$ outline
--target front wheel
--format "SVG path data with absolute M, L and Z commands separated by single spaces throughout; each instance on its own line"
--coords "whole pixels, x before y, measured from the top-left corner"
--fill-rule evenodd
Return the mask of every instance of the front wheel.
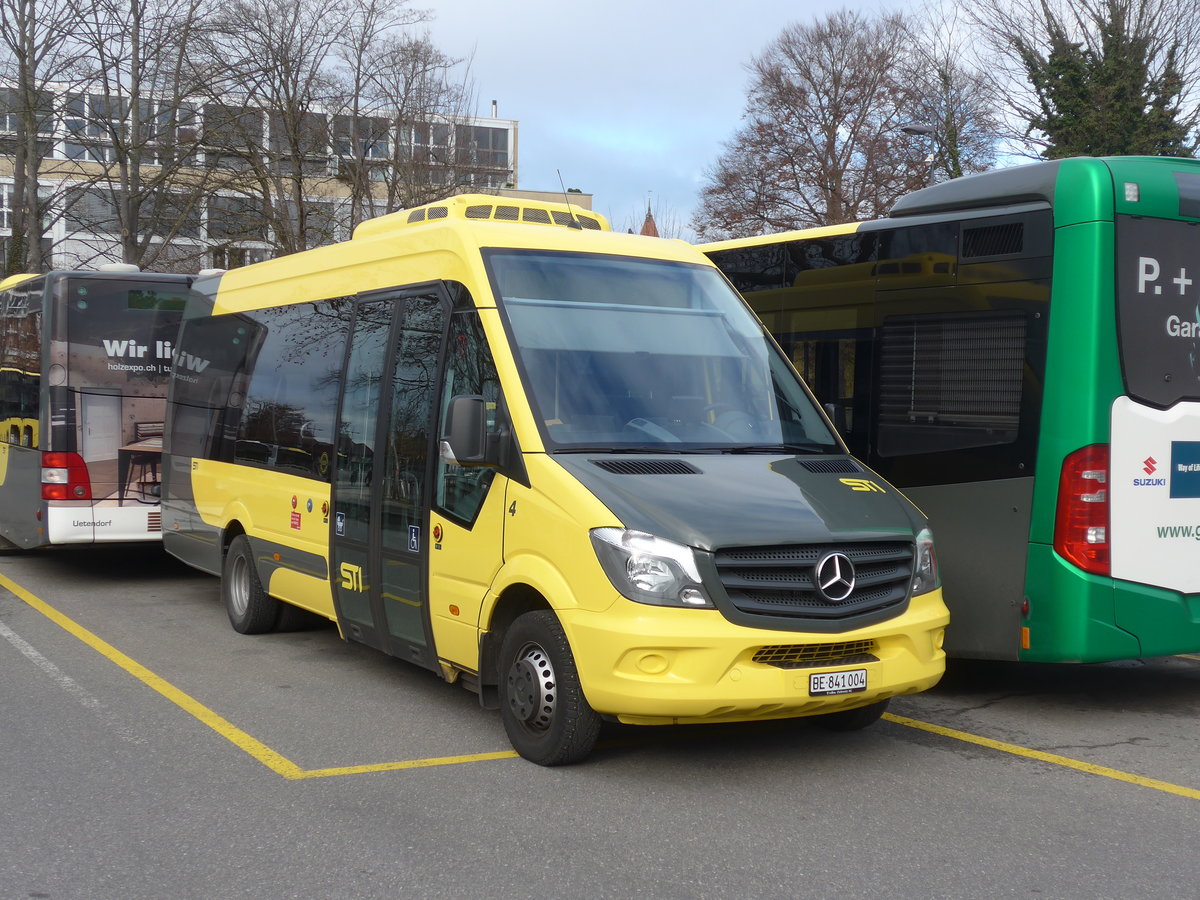
M 238 535 L 231 543 L 224 562 L 221 584 L 222 595 L 231 624 L 236 631 L 243 634 L 259 634 L 272 631 L 279 621 L 282 605 L 279 601 L 269 596 L 263 588 L 258 576 L 249 539 L 244 535 Z
M 575 662 L 564 631 L 553 612 L 543 610 L 526 613 L 515 620 L 502 641 L 499 662 L 501 717 L 512 746 L 525 759 L 543 766 L 564 765 L 582 761 L 593 750 L 601 725 L 600 717 L 592 710 L 583 694 Z
M 847 732 L 859 730 L 870 726 L 880 719 L 889 705 L 889 700 L 884 700 L 879 702 L 850 710 L 821 715 L 816 718 L 817 723 L 828 730 L 840 732 Z

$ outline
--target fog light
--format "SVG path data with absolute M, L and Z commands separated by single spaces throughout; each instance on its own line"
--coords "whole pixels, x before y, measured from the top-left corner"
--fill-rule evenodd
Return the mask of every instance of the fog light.
M 668 666 L 668 662 L 666 658 L 658 654 L 646 654 L 638 659 L 637 666 L 640 670 L 648 674 L 655 675 L 661 674 L 667 670 Z

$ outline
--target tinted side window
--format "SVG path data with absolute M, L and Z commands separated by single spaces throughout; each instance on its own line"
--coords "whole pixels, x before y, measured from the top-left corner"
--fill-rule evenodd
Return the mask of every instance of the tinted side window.
M 906 227 L 884 232 L 880 236 L 879 260 L 876 268 L 879 290 L 889 290 L 953 284 L 957 266 L 959 222 L 946 222 L 935 224 Z
M 337 385 L 349 316 L 349 302 L 332 300 L 187 321 L 182 329 L 172 368 L 173 386 L 169 453 L 239 463 L 327 480 L 331 469 Z
M 774 290 L 790 284 L 795 275 L 795 270 L 789 259 L 788 244 L 773 243 L 762 246 L 741 248 L 713 252 L 708 254 L 737 290 L 744 294 L 762 290 Z
M 1020 418 L 1026 351 L 1026 314 L 1019 309 L 976 313 L 894 317 L 884 320 L 880 335 L 878 453 L 885 458 L 1010 443 L 1016 440 Z
M 876 235 L 872 233 L 856 233 L 847 235 L 790 242 L 784 245 L 794 272 L 799 272 L 860 264 L 875 261 Z
M 235 440 L 234 461 L 329 481 L 338 381 L 345 339 L 344 321 L 348 316 L 348 303 L 327 301 L 320 303 L 305 303 L 256 312 L 251 316 L 264 335 L 256 355 Z
M 470 311 L 455 314 L 451 322 L 439 421 L 439 434 L 445 434 L 447 412 L 450 399 L 456 395 L 483 395 L 489 410 L 489 431 L 496 429 L 495 412 L 500 404 L 499 378 L 477 313 Z M 452 466 L 439 459 L 436 489 L 436 507 L 447 515 L 464 523 L 472 523 L 479 512 L 494 477 L 493 469 Z

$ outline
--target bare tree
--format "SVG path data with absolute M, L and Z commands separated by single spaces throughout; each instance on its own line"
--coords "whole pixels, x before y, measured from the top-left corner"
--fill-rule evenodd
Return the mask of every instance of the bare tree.
M 392 122 L 384 107 L 386 100 L 378 80 L 384 75 L 377 69 L 383 46 L 393 39 L 398 29 L 425 21 L 429 13 L 409 9 L 406 3 L 394 3 L 387 0 L 352 0 L 347 24 L 337 42 L 336 54 L 340 62 L 337 72 L 341 108 L 334 111 L 332 130 L 333 147 L 341 180 L 350 187 L 346 217 L 347 230 L 351 231 L 360 221 L 389 209 L 377 210 L 375 183 L 391 156 L 388 139 Z
M 874 16 L 843 10 L 811 23 L 790 25 L 751 63 L 752 82 L 743 125 L 710 170 L 693 226 L 701 238 L 718 238 L 853 221 L 884 215 L 898 196 L 929 183 L 936 169 L 949 178 L 987 165 L 987 120 L 978 116 L 978 106 L 967 111 L 971 83 L 947 46 L 915 53 L 907 21 L 896 13 Z M 940 153 L 919 147 L 904 129 L 925 119 L 924 134 L 939 137 Z
M 813 225 L 838 223 L 876 215 L 911 180 L 910 152 L 900 131 L 911 105 L 911 89 L 896 78 L 906 45 L 903 19 L 893 14 L 874 18 L 844 9 L 812 23 L 789 25 L 750 65 L 753 81 L 747 101 L 746 121 L 709 174 L 695 228 L 700 237 L 735 236 Z
M 972 40 L 975 35 L 957 3 L 949 0 L 928 0 L 917 14 L 909 19 L 910 50 L 901 66 L 900 77 L 913 87 L 909 113 L 913 120 L 901 128 L 914 139 L 911 145 L 924 156 L 925 170 L 924 177 L 928 184 L 984 171 L 994 166 L 1001 127 L 992 86 L 974 52 Z
M 0 73 L 6 83 L 3 114 L 15 119 L 17 138 L 11 145 L 14 161 L 11 236 L 4 261 L 5 274 L 24 271 L 41 272 L 47 267 L 43 246 L 51 198 L 43 190 L 41 175 L 44 161 L 51 157 L 54 120 L 53 85 L 65 78 L 76 60 L 76 49 L 69 40 L 80 22 L 81 6 L 69 0 L 0 0 Z
M 1093 153 L 1099 155 L 1125 153 L 1192 154 L 1200 121 L 1200 5 L 1193 0 L 968 0 L 964 7 L 990 51 L 988 71 L 1005 115 L 1009 151 L 1034 158 Z
M 330 134 L 328 109 L 337 94 L 329 71 L 336 43 L 348 19 L 344 7 L 316 0 L 228 0 L 214 17 L 207 52 L 212 63 L 223 62 L 226 74 L 205 104 L 206 164 L 216 173 L 225 199 L 210 204 L 208 212 L 209 237 L 221 237 L 232 243 L 249 239 L 267 242 L 278 256 L 336 239 L 333 200 L 315 200 L 332 181 L 329 153 Z
M 277 256 L 343 238 L 360 220 L 444 197 L 479 166 L 467 109 L 471 97 L 467 81 L 455 76 L 463 61 L 446 56 L 424 35 L 410 35 L 405 29 L 428 18 L 425 12 L 375 0 L 351 0 L 344 6 L 314 0 L 227 0 L 218 19 L 209 53 L 229 68 L 222 90 L 206 104 L 205 117 L 210 126 L 210 155 L 223 173 L 223 192 L 209 208 L 209 238 L 266 241 Z
M 385 168 L 380 172 L 381 192 L 364 196 L 369 205 L 368 215 L 377 215 L 431 202 L 454 192 L 457 185 L 469 182 L 476 168 L 472 153 L 468 110 L 474 101 L 468 74 L 458 78 L 457 71 L 466 61 L 448 56 L 433 45 L 428 35 L 390 35 L 375 46 L 371 54 L 371 75 L 365 93 L 375 107 L 386 112 L 394 139 Z
M 92 232 L 96 255 L 107 255 L 114 240 L 124 261 L 159 270 L 194 269 L 204 254 L 200 239 L 200 213 L 208 187 L 208 173 L 197 165 L 197 153 L 203 136 L 200 117 L 191 99 L 204 89 L 211 75 L 194 64 L 196 44 L 207 19 L 204 0 L 98 0 L 79 24 L 75 37 L 83 51 L 79 73 L 81 90 L 66 97 L 67 156 L 80 161 L 65 208 L 67 220 L 78 228 L 74 244 L 86 246 Z

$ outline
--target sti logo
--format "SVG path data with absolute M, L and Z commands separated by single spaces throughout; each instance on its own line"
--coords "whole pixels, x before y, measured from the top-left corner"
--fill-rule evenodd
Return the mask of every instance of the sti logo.
M 1167 481 L 1165 477 L 1157 478 L 1137 478 L 1133 479 L 1133 485 L 1137 487 L 1162 487 L 1167 486 Z M 1143 471 L 1148 475 L 1153 475 L 1157 470 L 1157 460 L 1151 456 L 1143 461 Z
M 1173 441 L 1171 453 L 1170 484 L 1170 498 L 1200 498 L 1200 442 L 1192 441 Z

